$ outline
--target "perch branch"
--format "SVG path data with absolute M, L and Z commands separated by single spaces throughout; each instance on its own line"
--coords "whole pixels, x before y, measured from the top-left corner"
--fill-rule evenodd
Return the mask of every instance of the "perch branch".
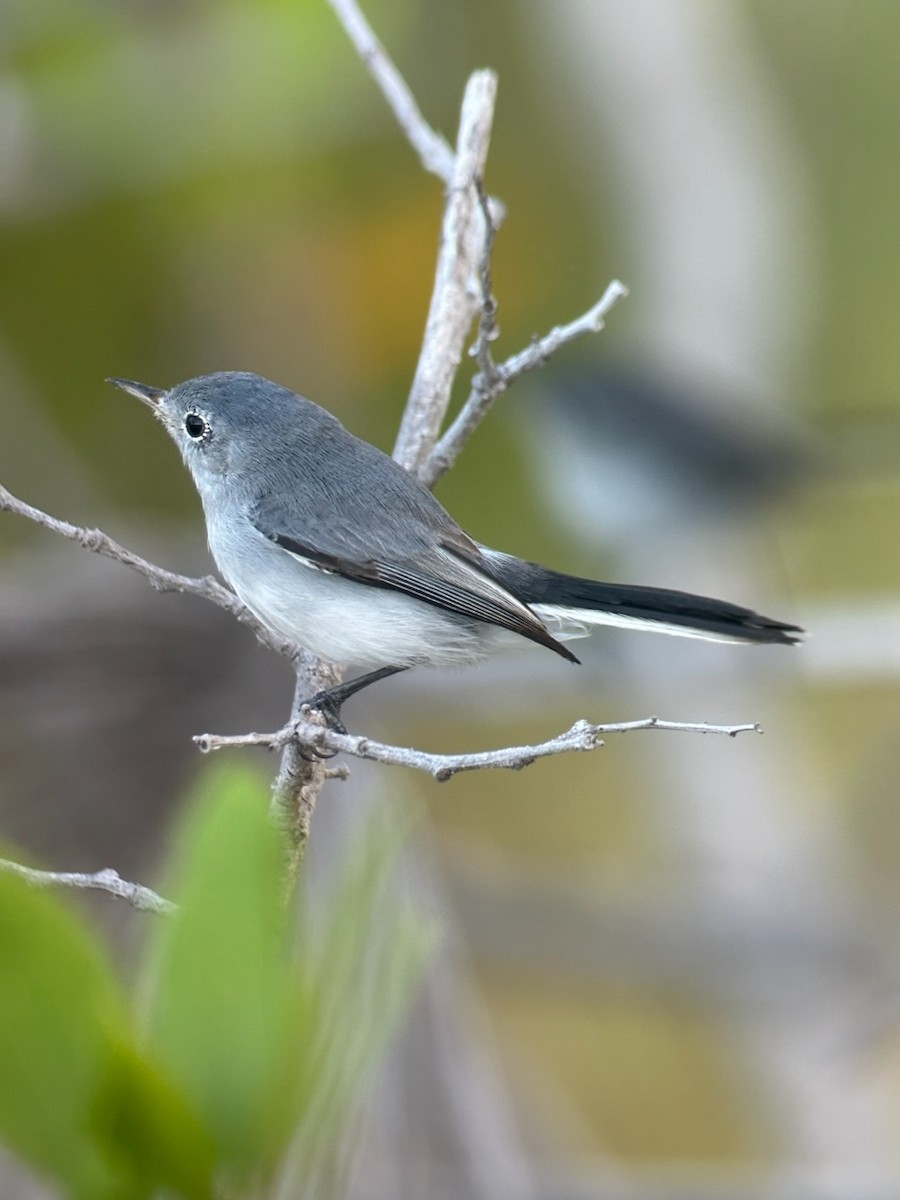
M 273 786 L 271 811 L 275 821 L 287 832 L 289 848 L 287 878 L 289 887 L 296 883 L 308 843 L 312 818 L 319 793 L 330 772 L 320 757 L 303 755 L 299 738 L 290 738 L 283 741 L 277 748 L 282 749 L 281 763 Z M 319 691 L 340 682 L 341 673 L 337 668 L 318 659 L 308 651 L 301 651 L 295 662 L 296 682 L 288 729 L 305 720 L 303 707 L 306 700 Z
M 454 172 L 454 154 L 446 139 L 430 127 L 421 112 L 411 91 L 354 0 L 328 0 L 331 7 L 386 100 L 403 132 L 418 155 L 423 167 L 449 185 Z
M 51 516 L 15 497 L 5 488 L 0 485 L 0 511 L 8 511 L 24 517 L 80 545 L 85 549 L 123 564 L 144 576 L 155 590 L 161 592 L 179 592 L 201 597 L 223 609 L 252 629 L 261 643 L 289 657 L 295 654 L 295 648 L 273 636 L 240 601 L 234 593 L 210 576 L 196 578 L 174 573 L 154 565 L 116 542 L 100 530 L 83 528 Z
M 105 869 L 95 873 L 57 872 L 35 869 L 10 860 L 0 859 L 0 870 L 16 875 L 36 887 L 61 887 L 85 890 L 100 890 L 126 900 L 136 909 L 170 916 L 177 911 L 177 906 L 146 886 L 123 880 L 114 869 Z
M 425 461 L 437 438 L 446 409 L 455 372 L 479 300 L 470 283 L 477 269 L 481 216 L 474 183 L 483 172 L 490 137 L 496 82 L 494 74 L 482 70 L 470 78 L 463 101 L 456 156 L 451 154 L 446 177 L 442 168 L 436 172 L 449 181 L 436 278 L 421 356 L 395 449 L 395 458 L 408 469 L 415 470 Z M 288 830 L 291 847 L 289 878 L 295 881 L 308 843 L 310 825 L 321 786 L 331 773 L 316 756 L 304 757 L 299 740 L 290 736 L 278 744 L 283 756 L 273 791 L 273 807 L 278 821 Z M 415 144 L 423 129 L 430 133 L 406 87 L 351 0 L 334 0 L 332 6 L 344 22 L 353 21 L 356 34 L 347 29 L 363 56 L 384 88 L 384 78 L 400 84 L 393 94 L 411 101 L 398 118 Z M 305 653 L 296 658 L 297 682 L 289 727 L 312 725 L 301 713 L 303 701 L 320 690 L 340 681 L 339 671 Z
M 394 458 L 407 469 L 418 474 L 432 452 L 449 403 L 452 384 L 463 353 L 464 343 L 479 306 L 478 269 L 484 224 L 475 183 L 483 177 L 491 133 L 497 82 L 494 73 L 483 70 L 474 72 L 468 81 L 462 106 L 456 156 L 446 199 L 435 280 L 420 357 L 394 451 Z
M 431 488 L 455 462 L 464 446 L 498 397 L 521 375 L 543 365 L 551 355 L 566 344 L 585 334 L 600 332 L 604 327 L 604 319 L 616 303 L 628 294 L 627 287 L 615 279 L 608 286 L 600 299 L 592 308 L 568 324 L 555 327 L 542 337 L 534 340 L 528 347 L 498 364 L 491 363 L 493 369 L 487 373 L 479 360 L 480 371 L 473 381 L 470 395 L 457 416 L 434 448 L 419 474 L 423 483 Z
M 678 722 L 652 717 L 626 722 L 593 724 L 581 719 L 563 733 L 542 743 L 467 754 L 433 754 L 415 749 L 384 744 L 363 736 L 341 734 L 309 721 L 304 713 L 301 719 L 275 733 L 226 736 L 210 734 L 199 735 L 193 739 L 203 753 L 226 748 L 262 746 L 275 751 L 295 744 L 318 752 L 345 753 L 355 757 L 423 771 L 439 781 L 444 781 L 463 771 L 498 768 L 518 770 L 530 765 L 538 759 L 574 751 L 591 751 L 602 745 L 601 736 L 643 730 L 656 730 L 725 735 L 733 738 L 744 732 L 762 733 L 759 724 L 716 725 L 703 722 Z

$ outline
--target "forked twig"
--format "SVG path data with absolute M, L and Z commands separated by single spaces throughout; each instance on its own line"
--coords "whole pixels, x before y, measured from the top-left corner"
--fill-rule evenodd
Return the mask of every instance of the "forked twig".
M 600 332 L 604 327 L 605 318 L 614 305 L 628 295 L 628 288 L 617 279 L 610 283 L 597 303 L 579 317 L 564 325 L 555 327 L 542 337 L 535 339 L 529 346 L 494 366 L 489 376 L 482 371 L 473 381 L 470 394 L 459 413 L 435 446 L 418 476 L 426 486 L 433 487 L 455 462 L 464 446 L 487 414 L 496 399 L 521 375 L 542 365 L 561 347 L 586 334 Z
M 530 765 L 538 759 L 575 751 L 591 751 L 603 745 L 601 736 L 646 730 L 652 730 L 725 735 L 733 738 L 742 733 L 763 732 L 758 724 L 717 725 L 704 722 L 680 722 L 651 717 L 626 722 L 593 724 L 581 719 L 563 733 L 540 743 L 465 754 L 434 754 L 411 748 L 385 744 L 364 736 L 339 733 L 302 719 L 274 733 L 255 733 L 233 736 L 209 734 L 198 735 L 193 740 L 204 753 L 229 748 L 262 747 L 277 751 L 294 743 L 318 753 L 344 753 L 359 758 L 423 771 L 439 781 L 446 781 L 459 772 L 496 768 L 519 770 Z

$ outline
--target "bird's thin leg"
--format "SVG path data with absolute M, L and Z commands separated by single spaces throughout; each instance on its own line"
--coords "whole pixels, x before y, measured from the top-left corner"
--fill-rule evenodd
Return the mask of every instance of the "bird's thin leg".
M 409 668 L 401 666 L 387 666 L 319 692 L 305 701 L 305 706 L 315 709 L 323 715 L 331 728 L 340 733 L 347 733 L 341 719 L 341 708 L 348 699 L 363 689 L 381 680 Z

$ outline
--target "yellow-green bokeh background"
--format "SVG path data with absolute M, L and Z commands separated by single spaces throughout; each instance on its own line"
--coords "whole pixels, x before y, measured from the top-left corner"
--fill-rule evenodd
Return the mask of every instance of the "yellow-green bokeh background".
M 0 480 L 36 505 L 139 541 L 142 528 L 203 542 L 192 486 L 160 428 L 101 381 L 112 373 L 164 386 L 211 369 L 250 369 L 281 380 L 333 409 L 356 432 L 389 449 L 414 368 L 432 281 L 442 191 L 420 169 L 323 0 L 169 0 L 109 4 L 70 0 L 6 0 L 0 63 Z M 889 0 L 731 0 L 778 115 L 802 160 L 815 234 L 810 274 L 815 290 L 814 316 L 784 404 L 817 435 L 833 465 L 769 515 L 790 566 L 785 587 L 793 613 L 828 602 L 898 601 L 900 305 L 899 5 Z M 613 173 L 604 197 L 580 175 L 579 156 L 604 154 L 602 137 L 572 147 L 547 71 L 535 77 L 532 23 L 540 0 L 380 0 L 367 10 L 433 124 L 452 138 L 464 79 L 476 65 L 496 68 L 501 87 L 487 183 L 510 209 L 495 252 L 503 353 L 588 306 L 614 274 L 630 280 L 628 249 L 640 236 L 619 206 Z M 505 1059 L 533 1114 L 545 1078 L 580 1118 L 555 1140 L 577 1155 L 608 1153 L 641 1163 L 769 1161 L 778 1137 L 743 1125 L 741 1090 L 719 1028 L 702 1010 L 664 988 L 585 984 L 551 972 L 530 980 L 484 960 L 476 965 Z M 635 790 L 637 747 L 619 741 L 599 755 L 539 765 L 531 773 L 459 778 L 446 790 L 416 780 L 449 859 L 490 871 L 623 878 L 652 889 L 663 850 Z M 797 682 L 789 700 L 804 720 L 817 772 L 827 779 L 878 937 L 889 937 L 896 896 L 897 678 Z M 515 396 L 503 400 L 438 493 L 461 522 L 483 541 L 563 566 L 602 570 L 546 513 L 518 432 Z M 379 732 L 448 748 L 543 737 L 584 713 L 581 694 L 560 714 L 495 722 L 411 711 Z M 0 520 L 0 570 L 10 578 L 51 536 L 7 516 Z M 624 307 L 582 358 L 615 353 L 640 320 Z M 625 696 L 606 695 L 602 715 L 633 716 Z M 13 803 L 1 777 L 0 801 Z

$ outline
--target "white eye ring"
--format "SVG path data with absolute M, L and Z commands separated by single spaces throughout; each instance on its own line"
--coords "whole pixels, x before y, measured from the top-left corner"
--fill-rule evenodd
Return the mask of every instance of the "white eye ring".
M 199 440 L 209 433 L 209 427 L 204 418 L 195 412 L 188 412 L 184 419 L 184 427 L 189 437 L 195 440 Z

